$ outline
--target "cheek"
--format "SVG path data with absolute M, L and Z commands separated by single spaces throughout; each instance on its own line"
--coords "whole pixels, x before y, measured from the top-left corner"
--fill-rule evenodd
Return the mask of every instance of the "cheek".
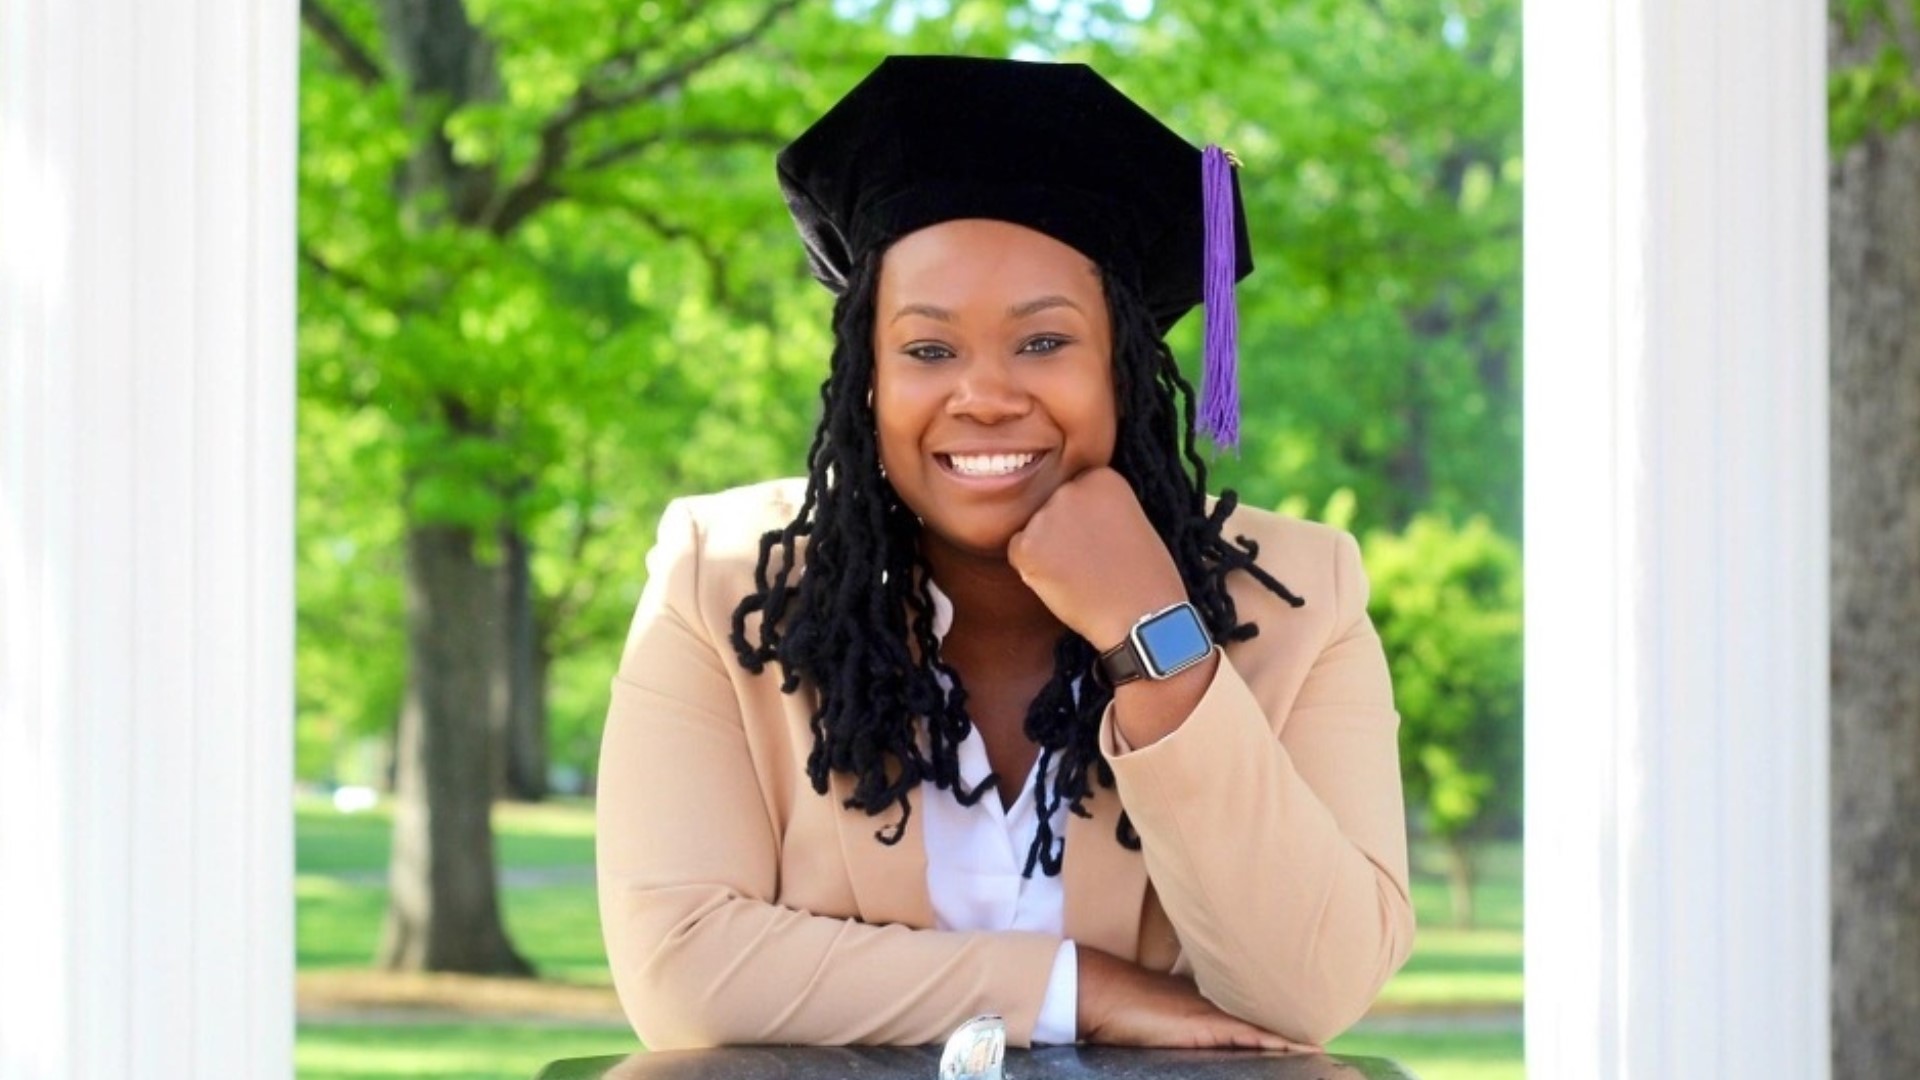
M 1116 390 L 1109 371 L 1106 378 L 1093 380 L 1095 385 L 1092 393 L 1088 394 L 1081 413 L 1081 427 L 1087 434 L 1085 441 L 1091 458 L 1098 464 L 1110 464 L 1117 441 L 1119 421 Z
M 891 379 L 878 370 L 875 376 L 871 407 L 878 451 L 883 466 L 891 472 L 896 471 L 917 455 L 918 430 L 920 426 L 915 418 L 916 410 L 911 395 L 906 393 L 897 379 Z
M 913 445 L 911 436 L 899 429 L 898 425 L 889 425 L 886 411 L 876 413 L 876 439 L 878 454 L 882 467 L 890 473 L 897 473 L 913 456 Z

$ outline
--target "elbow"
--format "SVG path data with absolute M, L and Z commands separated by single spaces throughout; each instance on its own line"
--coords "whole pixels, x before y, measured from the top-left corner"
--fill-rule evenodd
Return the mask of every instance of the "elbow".
M 704 948 L 714 912 L 723 902 L 712 901 L 657 913 L 640 904 L 621 907 L 603 904 L 603 925 L 615 989 L 623 1011 L 638 1038 L 650 1050 L 693 1049 L 755 1041 L 752 1032 L 741 1030 L 742 1011 L 724 992 L 726 973 L 713 948 Z
M 648 962 L 623 971 L 617 965 L 614 974 L 615 986 L 623 1011 L 640 1042 L 649 1050 L 688 1049 L 722 1044 L 723 1040 L 711 1017 L 694 1002 L 697 995 L 680 991 L 673 979 L 665 977 L 660 965 Z
M 649 1050 L 656 1051 L 703 1048 L 753 1042 L 752 1033 L 739 1029 L 738 1018 L 722 1005 L 710 985 L 702 985 L 696 974 L 657 956 L 624 973 L 616 972 L 615 983 L 621 1006 L 638 1039 Z
M 1322 1046 L 1348 1029 L 1369 1011 L 1381 990 L 1411 954 L 1416 922 L 1408 896 L 1383 882 L 1375 918 L 1369 930 L 1354 934 L 1344 942 L 1323 939 L 1303 964 L 1289 970 L 1285 964 L 1269 968 L 1277 977 L 1263 982 L 1255 997 L 1227 1010 L 1288 1039 Z

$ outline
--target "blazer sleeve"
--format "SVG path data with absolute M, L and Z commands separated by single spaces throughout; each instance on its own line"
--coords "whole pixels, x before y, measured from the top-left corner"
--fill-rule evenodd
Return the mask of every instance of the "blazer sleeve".
M 617 993 L 640 1039 L 653 1049 L 748 1043 L 843 1044 L 921 1044 L 940 1041 L 969 1016 L 997 1011 L 1007 1019 L 1010 1042 L 1029 1043 L 1061 939 L 1047 934 L 943 932 L 811 914 L 779 904 L 779 838 L 756 772 L 731 671 L 738 660 L 698 613 L 701 543 L 695 518 L 677 503 L 664 516 L 658 542 L 648 558 L 649 576 L 621 662 L 603 738 L 597 805 L 597 867 L 602 924 Z
M 1225 1010 L 1291 1039 L 1322 1044 L 1358 1019 L 1411 951 L 1414 930 L 1397 741 L 1398 720 L 1381 643 L 1366 614 L 1367 586 L 1353 537 L 1332 532 L 1334 627 L 1289 703 L 1272 686 L 1251 687 L 1231 660 L 1223 659 L 1207 692 L 1182 726 L 1152 746 L 1125 747 L 1109 707 L 1100 735 L 1121 800 L 1142 840 L 1145 865 L 1202 993 Z

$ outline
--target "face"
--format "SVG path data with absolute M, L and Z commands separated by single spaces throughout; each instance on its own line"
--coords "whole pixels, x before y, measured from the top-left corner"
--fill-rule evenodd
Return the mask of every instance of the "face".
M 878 276 L 874 339 L 874 403 L 881 459 L 893 488 L 924 523 L 923 543 L 976 557 L 1003 558 L 1009 541 L 1063 483 L 1090 468 L 1110 463 L 1117 431 L 1110 319 L 1098 270 L 1082 253 L 1037 231 L 999 221 L 968 219 L 943 223 L 904 236 L 885 253 Z

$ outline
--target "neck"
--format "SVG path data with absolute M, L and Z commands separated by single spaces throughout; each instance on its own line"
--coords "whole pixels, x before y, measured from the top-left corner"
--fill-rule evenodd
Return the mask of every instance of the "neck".
M 949 549 L 939 545 L 929 545 L 925 553 L 934 579 L 954 607 L 953 632 L 966 639 L 989 627 L 991 636 L 1005 643 L 1042 643 L 1049 652 L 1065 627 L 1028 586 L 1004 557 L 982 557 Z

